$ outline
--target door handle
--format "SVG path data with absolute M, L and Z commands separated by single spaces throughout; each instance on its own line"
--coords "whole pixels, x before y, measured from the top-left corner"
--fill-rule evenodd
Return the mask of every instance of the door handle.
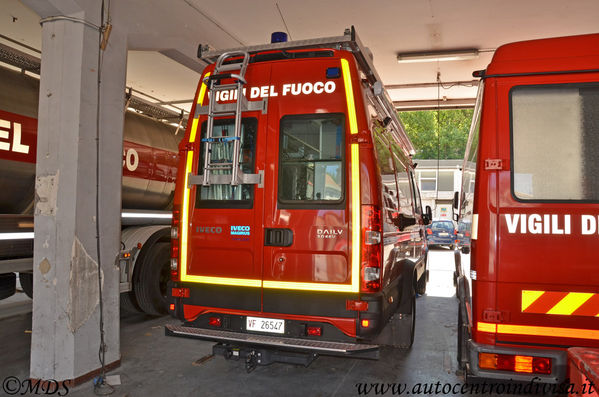
M 292 245 L 293 241 L 293 232 L 291 229 L 277 228 L 265 228 L 265 246 L 278 246 L 287 247 Z

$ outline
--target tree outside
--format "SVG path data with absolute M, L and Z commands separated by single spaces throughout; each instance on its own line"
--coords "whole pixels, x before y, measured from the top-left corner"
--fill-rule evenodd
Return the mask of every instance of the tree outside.
M 463 159 L 471 121 L 473 113 L 473 109 L 453 109 L 449 110 L 440 110 L 416 111 L 400 112 L 399 115 L 405 127 L 407 135 L 409 136 L 416 150 L 415 158 L 422 159 L 437 159 L 438 153 L 440 159 Z

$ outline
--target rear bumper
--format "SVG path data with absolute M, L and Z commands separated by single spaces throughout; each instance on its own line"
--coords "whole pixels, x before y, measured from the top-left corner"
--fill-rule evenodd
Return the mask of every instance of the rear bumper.
M 455 237 L 450 236 L 448 237 L 436 237 L 430 236 L 427 238 L 429 246 L 430 245 L 451 245 L 455 243 Z
M 356 343 L 324 341 L 254 334 L 200 328 L 174 325 L 168 324 L 165 328 L 165 335 L 171 336 L 185 337 L 245 346 L 256 346 L 284 350 L 309 352 L 326 355 L 359 357 L 363 358 L 378 359 L 380 346 Z
M 515 381 L 530 382 L 534 380 L 539 383 L 561 383 L 566 379 L 567 369 L 567 352 L 561 350 L 502 347 L 476 343 L 471 340 L 469 342 L 469 358 L 470 368 L 469 373 L 476 377 L 495 379 L 511 380 Z M 541 374 L 526 374 L 507 371 L 503 371 L 483 370 L 479 369 L 478 352 L 502 354 L 515 354 L 532 356 L 547 357 L 552 358 L 552 373 L 547 375 Z

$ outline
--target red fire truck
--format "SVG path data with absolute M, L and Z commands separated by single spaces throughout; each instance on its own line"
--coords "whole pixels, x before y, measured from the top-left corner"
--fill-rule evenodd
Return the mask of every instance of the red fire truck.
M 464 162 L 459 219 L 461 224 L 471 225 L 471 254 L 469 260 L 455 252 L 459 302 L 458 327 L 458 359 L 468 376 L 529 381 L 536 377 L 545 383 L 558 383 L 566 378 L 568 346 L 599 347 L 599 273 L 597 265 L 599 198 L 598 157 L 596 153 L 599 142 L 599 34 L 511 43 L 498 48 L 487 70 L 474 73 L 482 79 Z
M 123 152 L 122 211 L 122 232 L 121 239 L 123 249 L 133 253 L 129 259 L 121 263 L 121 308 L 132 311 L 141 311 L 153 315 L 166 314 L 166 284 L 169 278 L 171 208 L 178 160 L 177 146 L 182 134 L 176 136 L 174 127 L 146 116 L 127 110 L 125 117 Z M 33 220 L 39 79 L 5 67 L 0 67 L 0 186 L 2 190 L 0 197 L 0 300 L 15 294 L 16 276 L 18 272 L 20 283 L 27 295 L 33 296 Z M 20 68 L 39 69 L 39 60 L 4 45 L 1 60 Z M 131 97 L 132 106 L 142 107 L 141 100 Z
M 180 145 L 180 160 L 173 217 L 172 264 L 173 282 L 171 312 L 185 323 L 181 326 L 167 325 L 166 335 L 194 337 L 219 342 L 214 349 L 228 357 L 245 357 L 248 369 L 275 361 L 309 363 L 318 354 L 376 357 L 379 351 L 375 339 L 393 315 L 395 325 L 386 340 L 392 344 L 409 347 L 414 339 L 415 293 L 424 293 L 427 280 L 425 226 L 431 216 L 430 207 L 423 211 L 413 176 L 413 148 L 373 66 L 371 57 L 351 28 L 339 37 L 287 42 L 202 54 L 209 65 L 204 71 L 185 136 Z

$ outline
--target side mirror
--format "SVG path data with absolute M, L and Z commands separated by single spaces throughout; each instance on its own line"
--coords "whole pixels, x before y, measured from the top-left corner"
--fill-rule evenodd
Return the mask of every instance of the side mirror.
M 453 199 L 452 212 L 452 219 L 457 222 L 459 218 L 459 192 L 455 192 L 454 195 Z
M 405 228 L 416 224 L 416 218 L 412 217 L 408 217 L 401 213 L 397 212 L 393 212 L 392 216 L 392 220 L 396 227 L 400 230 L 404 230 Z
M 423 221 L 425 225 L 427 225 L 431 223 L 432 219 L 432 210 L 430 206 L 428 204 L 425 208 L 425 214 L 423 214 Z

